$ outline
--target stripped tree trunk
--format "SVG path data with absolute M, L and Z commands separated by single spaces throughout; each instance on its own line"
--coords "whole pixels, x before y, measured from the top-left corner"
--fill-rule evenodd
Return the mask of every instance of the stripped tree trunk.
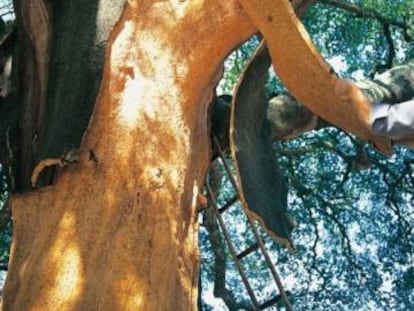
M 12 197 L 14 233 L 10 267 L 4 293 L 4 310 L 191 310 L 196 308 L 198 277 L 198 247 L 196 217 L 196 199 L 203 182 L 209 160 L 209 146 L 207 112 L 213 89 L 220 75 L 222 61 L 229 51 L 252 34 L 255 30 L 235 1 L 218 2 L 212 1 L 128 1 L 120 18 L 109 37 L 102 82 L 93 118 L 80 146 L 78 164 L 63 168 L 55 186 Z M 45 17 L 40 33 L 31 28 L 31 33 L 45 41 L 38 51 L 54 51 L 48 45 L 48 21 Z M 36 85 L 38 102 L 43 103 L 44 89 Z M 45 80 L 53 90 L 54 84 L 50 75 Z M 36 68 L 36 74 L 45 73 L 47 69 Z M 38 77 L 33 74 L 33 81 L 27 78 L 26 82 L 33 84 Z M 46 5 L 42 12 L 52 9 Z M 36 23 L 27 27 L 41 27 Z
M 209 161 L 209 147 L 207 113 L 214 88 L 219 78 L 223 59 L 234 47 L 257 31 L 250 21 L 249 15 L 264 33 L 273 56 L 291 53 L 294 47 L 278 41 L 271 31 L 274 9 L 288 9 L 288 0 L 243 1 L 247 16 L 236 0 L 218 1 L 207 0 L 169 1 L 143 0 L 93 0 L 87 1 L 15 0 L 19 30 L 19 52 L 16 74 L 20 78 L 13 112 L 20 117 L 11 123 L 11 142 L 6 138 L 6 145 L 12 147 L 14 169 L 11 175 L 13 190 L 25 193 L 12 195 L 14 230 L 11 259 L 4 294 L 3 310 L 193 310 L 197 307 L 198 259 L 196 212 L 197 199 Z M 78 150 L 78 164 L 62 168 L 54 186 L 30 192 L 32 171 L 36 163 L 48 157 L 58 157 L 72 144 L 78 145 L 93 106 L 94 114 Z M 313 111 L 340 125 L 339 118 L 353 115 L 344 105 L 332 110 L 329 103 L 318 102 L 322 107 L 308 101 L 309 95 L 300 93 Z M 100 54 L 114 21 L 118 20 L 109 35 L 99 96 L 97 92 L 100 78 Z M 323 65 L 323 88 L 314 96 L 332 95 L 332 86 L 327 82 L 327 67 Z M 312 78 L 293 75 L 285 77 L 296 90 Z M 372 135 L 356 121 L 344 127 L 366 138 Z M 306 48 L 302 54 L 293 53 L 300 59 L 309 57 Z M 44 185 L 49 183 L 43 174 L 37 184 Z M 290 63 L 278 66 L 288 74 Z M 294 33 L 298 24 L 292 23 Z M 272 12 L 270 17 L 262 12 Z M 311 1 L 295 1 L 305 4 Z

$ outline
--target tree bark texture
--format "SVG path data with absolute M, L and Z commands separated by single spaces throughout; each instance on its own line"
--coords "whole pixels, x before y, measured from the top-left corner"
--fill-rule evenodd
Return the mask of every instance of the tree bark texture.
M 92 112 L 101 80 L 106 42 L 110 31 L 120 15 L 125 0 L 61 1 L 37 0 L 15 0 L 16 22 L 18 29 L 17 51 L 15 55 L 14 67 L 15 77 L 14 81 L 15 91 L 11 99 L 12 105 L 3 110 L 5 114 L 17 110 L 14 118 L 10 123 L 10 144 L 13 154 L 12 191 L 23 192 L 31 189 L 30 176 L 34 166 L 40 160 L 47 157 L 57 157 L 69 149 L 78 146 Z M 50 171 L 40 183 L 42 185 L 49 184 Z
M 208 110 L 214 88 L 220 76 L 222 61 L 234 47 L 257 31 L 236 0 L 220 1 L 205 0 L 173 1 L 138 0 L 119 1 L 101 0 L 81 1 L 15 0 L 18 24 L 22 26 L 18 40 L 19 52 L 16 73 L 20 78 L 15 97 L 19 104 L 13 129 L 14 163 L 15 191 L 27 192 L 11 196 L 14 232 L 10 265 L 4 292 L 3 310 L 194 310 L 197 305 L 197 273 L 198 255 L 196 215 L 197 196 L 202 186 L 209 161 Z M 31 189 L 30 178 L 35 163 L 47 157 L 59 157 L 65 149 L 78 144 L 81 136 L 78 164 L 63 168 L 55 186 L 27 193 Z M 265 37 L 269 38 L 272 53 L 277 50 L 274 37 L 263 27 Z M 266 2 L 269 10 L 287 1 Z M 85 135 L 83 134 L 93 107 L 94 113 Z M 101 59 L 103 46 L 108 46 L 103 63 Z M 248 7 L 249 16 L 254 16 L 254 10 Z M 263 24 L 252 18 L 259 27 Z M 337 111 L 327 116 L 334 118 Z M 278 42 L 280 50 L 285 43 Z M 104 63 L 102 79 L 100 71 Z M 365 138 L 369 133 L 362 131 Z
M 109 38 L 101 87 L 93 117 L 79 150 L 79 164 L 63 168 L 56 185 L 33 192 L 12 196 L 14 234 L 9 272 L 4 292 L 3 310 L 196 310 L 198 277 L 197 273 L 198 255 L 196 198 L 202 186 L 210 157 L 207 118 L 208 105 L 211 101 L 212 91 L 220 76 L 222 60 L 235 46 L 253 34 L 254 28 L 235 1 L 228 1 L 223 4 L 211 1 L 128 1 Z M 60 98 L 72 96 L 70 81 L 66 80 L 59 83 L 61 76 L 72 69 L 60 64 L 53 75 L 49 69 L 47 92 L 58 106 Z M 55 38 L 48 50 L 54 55 Z M 40 122 L 46 126 L 40 133 L 47 133 L 48 122 Z M 74 2 L 64 3 L 70 7 L 62 11 L 69 12 Z M 69 58 L 67 66 L 76 60 Z M 81 95 L 77 100 L 85 100 Z

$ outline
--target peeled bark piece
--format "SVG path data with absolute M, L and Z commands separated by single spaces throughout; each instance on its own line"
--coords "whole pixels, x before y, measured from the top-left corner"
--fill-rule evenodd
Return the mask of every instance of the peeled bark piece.
M 223 96 L 216 97 L 214 101 L 211 113 L 211 133 L 213 137 L 217 138 L 223 151 L 229 151 L 229 133 L 230 123 L 231 105 L 232 97 L 228 95 L 221 95 Z M 218 151 L 215 144 L 213 144 L 212 149 L 212 159 L 214 160 L 218 155 Z
M 296 16 L 291 4 L 286 0 L 239 0 L 245 10 L 264 37 L 268 46 L 274 67 L 278 75 L 294 97 L 306 106 L 313 112 L 331 123 L 346 131 L 354 133 L 363 139 L 373 142 L 380 150 L 386 153 L 390 152 L 388 142 L 381 138 L 373 135 L 368 126 L 366 120 L 361 118 L 348 102 L 340 100 L 337 96 L 334 89 L 334 77 L 329 66 L 323 59 L 303 26 Z
M 236 169 L 241 201 L 247 213 L 254 218 L 258 220 L 271 236 L 291 249 L 293 245 L 290 239 L 290 235 L 293 228 L 293 222 L 287 217 L 287 197 L 288 189 L 283 175 L 280 171 L 271 146 L 267 117 L 267 110 L 268 102 L 266 97 L 265 84 L 270 63 L 268 51 L 262 43 L 245 70 L 237 87 L 232 105 L 230 132 L 231 149 Z

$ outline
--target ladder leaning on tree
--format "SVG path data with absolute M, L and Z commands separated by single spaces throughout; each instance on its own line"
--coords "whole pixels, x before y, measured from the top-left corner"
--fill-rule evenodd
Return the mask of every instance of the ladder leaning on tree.
M 284 304 L 287 311 L 293 310 L 283 286 L 280 278 L 272 261 L 261 236 L 252 217 L 246 212 L 246 216 L 255 238 L 256 242 L 252 245 L 238 253 L 232 240 L 231 236 L 222 216 L 229 208 L 238 202 L 240 202 L 240 195 L 235 178 L 227 162 L 228 161 L 225 156 L 217 139 L 213 136 L 213 142 L 218 151 L 218 155 L 222 163 L 228 177 L 237 194 L 224 204 L 220 206 L 207 179 L 206 184 L 206 189 L 210 204 L 209 208 L 212 208 L 217 219 L 225 240 L 226 240 L 232 259 L 235 264 L 254 307 L 254 310 L 263 310 L 276 304 L 281 300 Z M 278 289 L 279 293 L 267 301 L 260 303 L 251 285 L 241 262 L 244 258 L 258 249 L 261 251 L 261 254 L 264 258 L 267 266 Z
M 228 133 L 228 138 L 220 136 L 220 130 L 212 135 L 213 146 L 222 162 L 227 175 L 237 195 L 222 206 L 219 206 L 208 179 L 206 183 L 207 192 L 210 203 L 228 246 L 232 257 L 253 304 L 254 310 L 262 310 L 277 303 L 281 299 L 288 311 L 292 308 L 278 275 L 255 224 L 254 220 L 258 220 L 267 233 L 273 238 L 287 247 L 293 250 L 293 245 L 290 239 L 290 234 L 293 228 L 293 223 L 287 215 L 287 187 L 271 148 L 266 118 L 267 104 L 265 86 L 269 67 L 271 63 L 268 51 L 263 42 L 258 48 L 240 78 L 232 101 L 229 127 L 223 130 Z M 279 291 L 278 300 L 276 297 L 260 304 L 241 264 L 241 260 L 259 248 L 264 258 Z M 256 243 L 239 253 L 236 250 L 222 216 L 227 209 L 238 201 L 242 206 L 254 235 Z M 229 142 L 236 178 L 232 173 L 225 157 L 221 143 L 225 145 Z

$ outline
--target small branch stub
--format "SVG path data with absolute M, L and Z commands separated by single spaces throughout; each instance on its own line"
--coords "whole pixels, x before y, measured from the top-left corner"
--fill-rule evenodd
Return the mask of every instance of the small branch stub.
M 40 174 L 45 168 L 52 166 L 56 166 L 60 168 L 64 167 L 68 165 L 78 163 L 78 158 L 77 149 L 71 149 L 62 156 L 63 157 L 57 158 L 49 158 L 41 160 L 35 167 L 33 170 L 31 177 L 31 183 L 32 187 L 35 187 Z

